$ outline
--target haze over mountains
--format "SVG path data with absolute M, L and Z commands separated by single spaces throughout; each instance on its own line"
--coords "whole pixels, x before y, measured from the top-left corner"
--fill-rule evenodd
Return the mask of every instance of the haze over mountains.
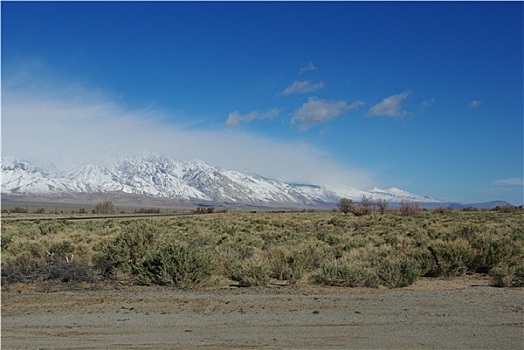
M 354 188 L 342 191 L 315 184 L 297 184 L 263 177 L 258 175 L 223 169 L 198 160 L 183 162 L 160 156 L 126 157 L 104 165 L 90 164 L 70 170 L 62 169 L 46 169 L 13 157 L 2 157 L 2 193 L 26 196 L 59 196 L 90 194 L 104 194 L 110 197 L 120 194 L 152 197 L 190 202 L 195 204 L 222 205 L 232 204 L 237 205 L 268 207 L 312 208 L 333 206 L 342 196 L 357 201 L 364 195 L 377 199 L 385 199 L 392 203 L 407 201 L 419 202 L 431 206 L 444 205 L 442 201 L 434 198 L 421 196 L 396 188 L 382 189 L 376 188 L 366 191 Z

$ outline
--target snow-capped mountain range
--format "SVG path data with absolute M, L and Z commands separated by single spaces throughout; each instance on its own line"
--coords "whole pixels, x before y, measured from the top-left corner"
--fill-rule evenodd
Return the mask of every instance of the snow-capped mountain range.
M 7 194 L 32 195 L 103 194 L 111 194 L 120 193 L 172 199 L 202 203 L 229 203 L 264 206 L 303 207 L 325 206 L 337 202 L 342 196 L 357 201 L 364 195 L 377 199 L 385 199 L 391 202 L 412 201 L 423 203 L 442 203 L 437 199 L 415 195 L 397 188 L 381 189 L 376 188 L 366 191 L 353 188 L 345 191 L 335 190 L 319 185 L 297 184 L 262 177 L 258 175 L 223 169 L 198 160 L 183 162 L 160 156 L 132 157 L 121 158 L 105 165 L 87 165 L 68 171 L 46 170 L 28 162 L 11 157 L 2 158 L 2 193 Z

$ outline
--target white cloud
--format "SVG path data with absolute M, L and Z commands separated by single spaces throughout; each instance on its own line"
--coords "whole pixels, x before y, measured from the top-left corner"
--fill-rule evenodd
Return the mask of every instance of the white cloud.
M 511 185 L 520 186 L 524 185 L 524 179 L 522 178 L 509 178 L 505 179 L 502 179 L 493 181 L 495 184 L 500 185 Z
M 321 81 L 317 83 L 313 83 L 308 80 L 303 80 L 305 81 L 294 81 L 292 85 L 288 86 L 284 91 L 283 93 L 284 95 L 288 95 L 296 93 L 305 93 L 315 91 L 324 88 L 325 86 L 324 82 Z
M 309 71 L 316 71 L 317 69 L 317 67 L 311 62 L 308 63 L 308 64 L 300 69 L 300 73 L 303 73 Z
M 299 123 L 299 130 L 306 130 L 315 125 L 337 117 L 343 113 L 364 104 L 362 101 L 356 101 L 349 106 L 344 100 L 338 101 L 328 101 L 319 99 L 312 97 L 298 109 L 294 113 L 292 119 L 292 123 Z
M 369 110 L 367 114 L 368 116 L 385 117 L 396 117 L 401 116 L 407 114 L 407 112 L 403 110 L 401 105 L 404 100 L 409 96 L 409 92 L 406 91 L 399 94 L 393 95 L 386 98 L 379 103 L 375 105 Z
M 237 111 L 229 114 L 228 118 L 225 123 L 225 127 L 232 127 L 237 126 L 240 122 L 248 123 L 256 119 L 270 119 L 276 117 L 280 113 L 281 109 L 273 109 L 266 112 L 262 112 L 254 111 L 248 114 L 242 115 Z
M 4 83 L 2 94 L 2 154 L 15 156 L 40 164 L 54 164 L 70 166 L 94 162 L 106 161 L 118 156 L 152 153 L 160 154 L 180 160 L 199 159 L 229 169 L 254 172 L 267 177 L 291 181 L 322 184 L 329 186 L 367 188 L 375 186 L 370 172 L 344 165 L 330 155 L 307 143 L 281 140 L 256 135 L 228 128 L 206 129 L 177 125 L 167 113 L 156 110 L 129 110 L 105 94 L 84 89 L 70 89 L 70 85 L 44 89 L 35 84 L 34 88 L 18 86 L 14 89 Z M 325 116 L 333 117 L 348 107 L 343 101 L 333 103 L 318 101 L 317 111 L 324 109 Z M 309 122 L 303 114 L 304 123 Z M 276 112 L 268 111 L 269 115 Z
M 479 107 L 482 102 L 483 101 L 476 100 L 474 100 L 470 103 L 469 108 L 470 109 L 475 109 Z

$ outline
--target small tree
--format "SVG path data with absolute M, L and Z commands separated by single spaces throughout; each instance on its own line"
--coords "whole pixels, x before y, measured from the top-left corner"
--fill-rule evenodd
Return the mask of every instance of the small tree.
M 371 213 L 373 209 L 372 202 L 373 204 L 371 197 L 369 197 L 365 195 L 364 194 L 361 198 L 359 206 L 353 206 L 350 211 L 356 216 L 360 216 L 367 215 Z
M 371 197 L 364 195 L 363 194 L 361 198 L 360 209 L 361 215 L 366 215 L 371 213 L 373 209 L 373 202 Z
M 421 209 L 418 203 L 415 202 L 401 201 L 400 206 L 400 215 L 405 216 L 407 216 L 416 215 L 420 213 Z
M 97 203 L 94 208 L 93 213 L 98 214 L 108 214 L 113 213 L 114 209 L 113 203 L 110 201 L 106 201 L 98 203 Z
M 384 214 L 386 210 L 388 205 L 388 201 L 385 199 L 377 199 L 375 202 L 375 204 L 378 209 L 380 213 L 380 214 Z
M 353 206 L 353 201 L 350 199 L 344 197 L 339 200 L 338 205 L 337 205 L 339 210 L 345 214 L 346 214 L 352 210 Z

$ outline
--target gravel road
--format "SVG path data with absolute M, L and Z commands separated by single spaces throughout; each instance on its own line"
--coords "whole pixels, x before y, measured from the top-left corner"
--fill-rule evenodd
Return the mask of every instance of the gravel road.
M 72 290 L 44 290 L 15 285 L 4 288 L 2 295 L 2 349 L 291 349 L 524 349 L 524 288 L 507 289 L 490 287 L 485 278 L 469 276 L 452 280 L 422 279 L 410 287 L 396 290 L 334 288 L 300 285 L 291 287 L 274 285 L 267 288 L 222 288 L 191 290 L 182 290 L 164 287 L 119 286 Z

